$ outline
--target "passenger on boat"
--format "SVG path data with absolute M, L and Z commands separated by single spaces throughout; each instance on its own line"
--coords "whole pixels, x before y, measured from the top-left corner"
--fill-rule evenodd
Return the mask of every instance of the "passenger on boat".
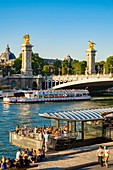
M 50 134 L 49 136 L 48 131 L 45 131 L 44 134 L 45 146 L 45 152 L 49 151 L 48 150 L 48 146 L 49 138 Z
M 16 133 L 18 134 L 20 129 L 18 124 L 16 127 Z
M 41 130 L 39 131 L 38 140 L 42 141 L 44 138 L 42 131 Z
M 38 127 L 36 125 L 34 128 L 34 133 L 38 133 Z

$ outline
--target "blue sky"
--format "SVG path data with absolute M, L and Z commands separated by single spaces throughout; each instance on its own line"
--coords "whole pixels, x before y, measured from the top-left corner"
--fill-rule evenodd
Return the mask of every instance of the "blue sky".
M 92 41 L 96 43 L 95 48 L 97 50 L 96 61 L 106 60 L 107 56 L 113 55 L 113 0 L 0 0 L 0 54 L 4 52 L 8 43 L 11 51 L 18 57 L 21 52 L 21 46 L 23 42 L 22 38 L 24 34 L 29 34 L 31 38 L 30 42 L 33 46 L 33 52 L 38 52 L 41 58 L 64 59 L 68 54 L 74 59 L 82 60 L 86 60 L 86 51 L 88 47 L 88 40 Z

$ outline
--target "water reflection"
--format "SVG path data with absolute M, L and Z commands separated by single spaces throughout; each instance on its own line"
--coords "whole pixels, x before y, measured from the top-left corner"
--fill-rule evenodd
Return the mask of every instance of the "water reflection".
M 2 107 L 3 105 L 2 110 L 3 108 L 3 113 L 9 112 L 10 111 L 9 107 L 10 108 L 9 104 L 3 104 Z

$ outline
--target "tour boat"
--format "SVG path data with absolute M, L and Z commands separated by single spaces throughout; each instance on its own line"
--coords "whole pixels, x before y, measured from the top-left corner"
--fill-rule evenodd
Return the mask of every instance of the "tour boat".
M 90 94 L 89 96 L 89 91 L 87 90 L 78 90 L 72 89 L 74 90 L 48 90 L 42 91 L 44 90 L 40 91 L 31 91 L 21 92 L 21 95 L 20 93 L 16 93 L 15 92 L 14 97 L 9 97 L 7 96 L 3 98 L 3 103 L 32 103 L 49 102 L 53 102 L 70 101 L 77 101 L 90 100 L 91 98 Z

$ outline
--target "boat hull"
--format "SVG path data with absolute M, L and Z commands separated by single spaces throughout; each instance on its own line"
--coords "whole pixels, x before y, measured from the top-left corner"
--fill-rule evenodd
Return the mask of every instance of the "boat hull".
M 91 100 L 91 97 L 89 96 L 87 97 L 76 97 L 70 98 L 72 97 L 64 98 L 29 98 L 31 99 L 25 98 L 18 98 L 20 99 L 14 98 L 7 98 L 7 97 L 3 99 L 3 103 L 36 103 L 51 102 L 62 102 L 66 101 L 64 102 L 69 101 L 82 101 Z

